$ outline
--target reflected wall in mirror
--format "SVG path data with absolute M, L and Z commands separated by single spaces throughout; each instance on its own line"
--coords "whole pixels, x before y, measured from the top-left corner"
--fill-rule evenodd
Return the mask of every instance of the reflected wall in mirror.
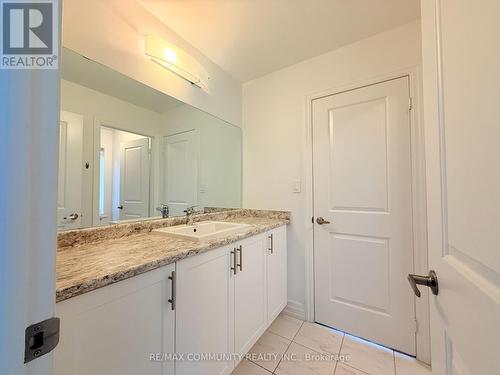
M 195 206 L 199 212 L 208 207 L 241 208 L 241 129 L 140 83 L 107 67 L 86 58 L 70 50 L 63 48 L 61 74 L 61 105 L 59 179 L 58 192 L 58 228 L 62 230 L 104 225 L 165 215 L 174 216 L 185 215 L 186 207 Z

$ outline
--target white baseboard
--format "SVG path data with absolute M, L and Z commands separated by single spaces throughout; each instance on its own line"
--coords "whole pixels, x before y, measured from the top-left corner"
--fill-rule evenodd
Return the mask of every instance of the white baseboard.
M 283 313 L 290 316 L 301 320 L 305 320 L 305 308 L 304 304 L 296 301 L 293 301 L 289 300 L 287 304 L 287 305 L 283 311 Z

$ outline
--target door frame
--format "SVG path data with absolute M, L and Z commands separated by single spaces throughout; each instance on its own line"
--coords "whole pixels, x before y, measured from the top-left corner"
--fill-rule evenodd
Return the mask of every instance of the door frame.
M 24 364 L 25 340 L 25 329 L 30 325 L 54 317 L 56 274 L 57 223 L 55 212 L 57 205 L 57 188 L 59 148 L 60 92 L 60 70 L 29 69 L 25 70 L 7 69 L 0 71 L 0 96 L 2 103 L 0 114 L 2 121 L 0 128 L 0 182 L 0 276 L 0 362 L 4 373 L 23 375 L 39 375 L 52 373 L 53 351 L 29 363 Z M 59 25 L 54 49 L 61 58 L 61 1 L 54 2 L 55 24 Z
M 311 322 L 315 320 L 314 305 L 314 244 L 313 231 L 314 225 L 311 219 L 314 215 L 314 192 L 313 179 L 312 102 L 316 99 L 399 78 L 408 77 L 409 83 L 412 110 L 410 116 L 411 159 L 412 169 L 411 173 L 413 245 L 413 272 L 419 274 L 428 274 L 427 219 L 425 169 L 425 151 L 422 103 L 422 82 L 421 65 L 417 65 L 369 78 L 348 83 L 305 96 L 306 115 L 302 146 L 304 177 L 304 205 L 306 214 L 304 218 L 305 244 L 305 319 Z M 424 290 L 421 298 L 414 298 L 415 303 L 416 347 L 417 359 L 430 364 L 430 334 L 429 295 L 427 290 Z
M 80 187 L 80 200 L 79 204 L 80 208 L 78 213 L 80 216 L 80 224 L 78 228 L 65 228 L 61 230 L 63 231 L 67 230 L 80 229 L 84 227 L 84 217 L 88 214 L 84 205 L 84 153 L 84 117 L 82 114 L 74 112 L 61 109 L 60 112 L 60 118 L 59 123 L 67 120 L 63 120 L 65 117 L 68 121 L 73 121 L 81 123 L 80 124 L 81 146 L 80 151 L 81 160 L 79 168 L 81 172 Z M 57 224 L 59 229 L 59 217 Z M 58 159 L 59 161 L 60 154 Z
M 150 138 L 150 158 L 149 162 L 150 174 L 149 201 L 149 207 L 150 217 L 154 217 L 155 209 L 157 206 L 159 188 L 157 185 L 156 176 L 160 174 L 158 172 L 159 154 L 159 143 L 157 134 L 149 134 L 145 132 L 133 130 L 131 126 L 120 125 L 113 121 L 109 121 L 99 117 L 94 117 L 92 143 L 92 158 L 93 162 L 92 181 L 92 226 L 100 226 L 99 213 L 99 169 L 100 147 L 100 134 L 101 126 L 115 130 L 131 133 Z

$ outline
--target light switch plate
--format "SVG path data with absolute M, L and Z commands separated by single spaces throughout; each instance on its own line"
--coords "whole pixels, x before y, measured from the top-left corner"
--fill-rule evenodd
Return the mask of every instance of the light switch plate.
M 301 191 L 301 181 L 299 180 L 293 180 L 292 185 L 292 192 L 295 193 L 300 193 Z

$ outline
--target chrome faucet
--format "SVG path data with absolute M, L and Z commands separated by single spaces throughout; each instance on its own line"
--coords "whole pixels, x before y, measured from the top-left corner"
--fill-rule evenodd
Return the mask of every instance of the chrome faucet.
M 189 206 L 184 211 L 186 214 L 186 223 L 187 225 L 191 225 L 192 223 L 192 216 L 195 212 L 195 207 L 198 207 L 196 206 Z
M 169 206 L 166 204 L 160 204 L 160 206 L 155 209 L 160 212 L 161 212 L 162 216 L 162 218 L 168 218 L 169 216 Z

